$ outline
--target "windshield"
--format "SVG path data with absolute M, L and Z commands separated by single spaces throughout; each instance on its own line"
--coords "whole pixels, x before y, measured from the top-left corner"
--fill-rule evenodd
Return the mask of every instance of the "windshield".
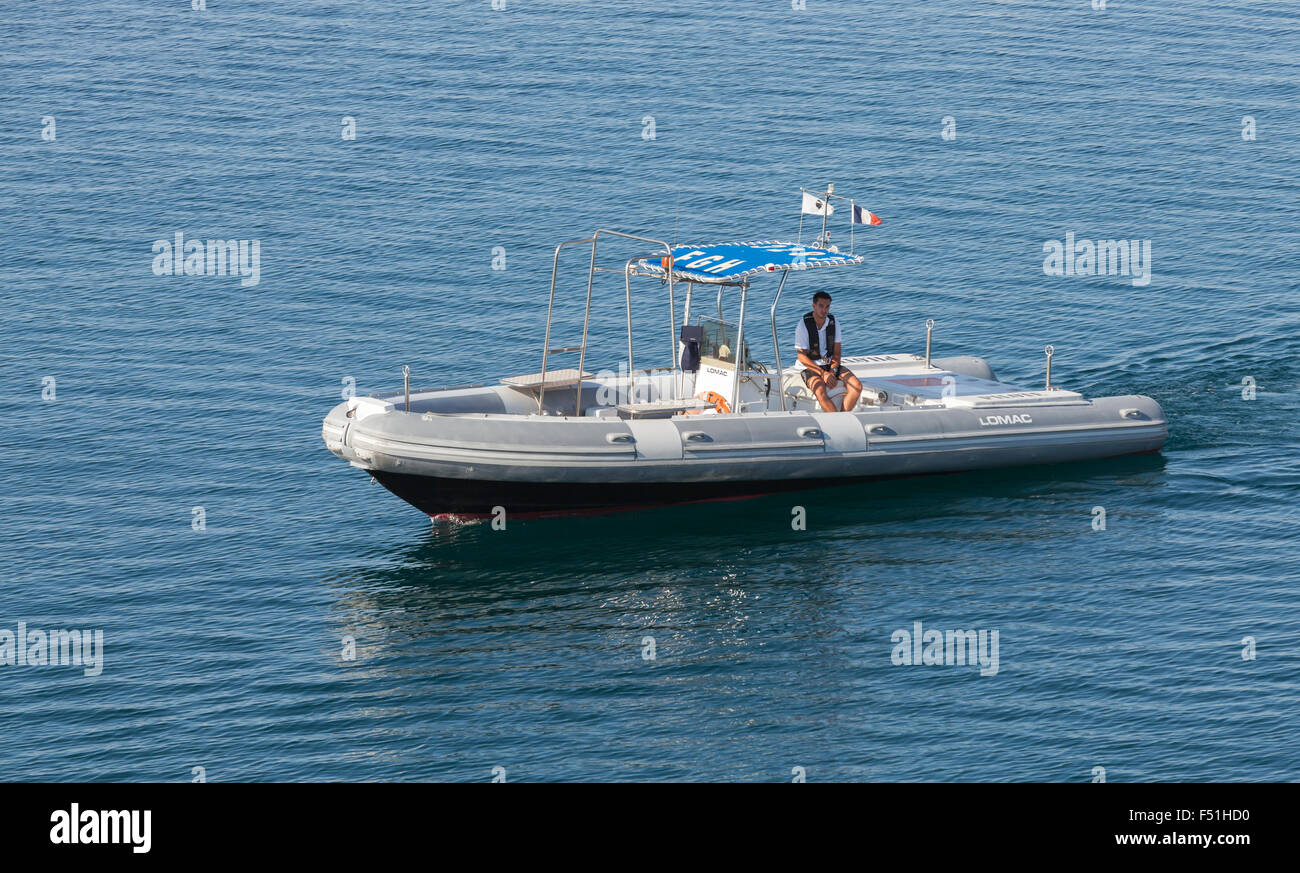
M 701 358 L 708 358 L 715 362 L 735 367 L 735 351 L 738 328 L 734 325 L 728 324 L 701 315 L 696 322 L 704 329 L 700 350 Z M 748 343 L 745 343 L 745 360 L 749 362 Z

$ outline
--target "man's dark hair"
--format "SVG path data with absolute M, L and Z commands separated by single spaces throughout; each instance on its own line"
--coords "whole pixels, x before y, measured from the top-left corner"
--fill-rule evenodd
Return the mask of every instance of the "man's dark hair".
M 829 302 L 833 299 L 830 294 L 824 291 L 818 291 L 813 296 L 812 300 L 814 305 L 823 298 Z

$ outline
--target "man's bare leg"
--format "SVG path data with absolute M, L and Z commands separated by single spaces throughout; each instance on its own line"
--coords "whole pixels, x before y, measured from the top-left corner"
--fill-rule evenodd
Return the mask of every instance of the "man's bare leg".
M 839 411 L 832 400 L 829 397 L 825 380 L 821 376 L 813 375 L 807 381 L 808 386 L 813 393 L 823 410 L 827 412 L 834 412 Z
M 862 392 L 862 385 L 856 376 L 850 372 L 846 374 L 843 380 L 847 390 L 846 394 L 843 401 L 843 411 L 852 411 L 855 407 Z

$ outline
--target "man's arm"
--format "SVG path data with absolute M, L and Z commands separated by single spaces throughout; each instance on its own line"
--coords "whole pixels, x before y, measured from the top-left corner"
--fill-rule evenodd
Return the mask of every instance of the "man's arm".
M 797 350 L 797 357 L 800 364 L 809 369 L 816 371 L 822 371 L 825 369 L 815 361 L 811 355 L 810 350 L 802 348 Z
M 837 382 L 833 367 L 826 367 L 817 363 L 812 357 L 809 350 L 800 348 L 798 351 L 798 361 L 805 367 L 814 371 L 822 374 L 827 383 L 828 387 L 833 387 Z
M 835 325 L 835 336 L 832 343 L 827 343 L 833 345 L 833 354 L 830 356 L 829 365 L 834 378 L 838 378 L 839 376 L 842 357 L 842 325 L 837 321 Z

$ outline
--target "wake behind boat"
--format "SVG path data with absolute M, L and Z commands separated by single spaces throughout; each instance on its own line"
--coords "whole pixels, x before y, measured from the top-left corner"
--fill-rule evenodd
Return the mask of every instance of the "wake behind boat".
M 830 246 L 825 224 L 831 188 L 817 199 L 824 225 L 816 246 L 774 241 L 673 246 L 658 240 L 605 229 L 556 247 L 540 371 L 501 377 L 499 384 L 418 390 L 349 398 L 325 417 L 322 434 L 328 450 L 368 473 L 393 493 L 434 518 L 570 513 L 735 498 L 897 476 L 1076 461 L 1159 451 L 1168 435 L 1161 405 L 1145 395 L 1085 398 L 1051 384 L 1051 346 L 1044 389 L 1035 390 L 999 382 L 984 359 L 968 356 L 931 359 L 929 321 L 925 355 L 902 353 L 846 355 L 832 363 L 850 370 L 862 387 L 851 409 L 827 412 L 808 384 L 804 362 L 783 367 L 776 311 L 787 282 L 794 271 L 861 265 L 863 257 Z M 622 274 L 627 311 L 627 361 L 616 371 L 585 371 L 593 292 L 599 274 Z M 571 246 L 589 252 L 583 333 L 577 346 L 550 347 L 560 256 Z M 642 289 L 647 278 L 665 292 L 665 336 L 670 342 L 668 365 L 635 370 L 632 318 L 633 278 Z M 746 325 L 752 280 L 770 274 L 780 277 L 769 306 L 773 365 L 752 355 Z M 597 266 L 598 245 L 615 241 L 641 249 L 616 267 Z M 836 410 L 854 390 L 841 381 L 827 392 Z M 875 216 L 850 203 L 851 213 L 863 223 L 879 223 Z M 558 355 L 577 355 L 576 367 L 554 367 Z M 724 302 L 738 307 L 735 320 L 724 320 Z M 681 320 L 677 318 L 677 298 L 683 286 Z

